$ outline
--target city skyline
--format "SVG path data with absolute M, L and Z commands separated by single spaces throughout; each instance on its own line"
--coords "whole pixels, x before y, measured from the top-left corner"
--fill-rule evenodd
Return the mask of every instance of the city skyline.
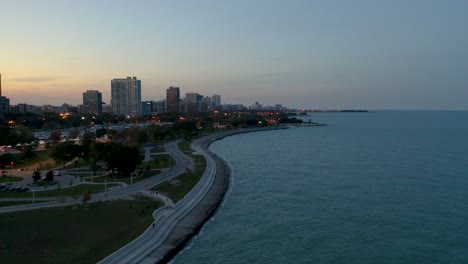
M 233 2 L 201 1 L 166 2 L 152 1 L 135 1 L 130 5 L 125 1 L 22 1 L 8 2 L 0 11 L 0 23 L 10 26 L 2 28 L 0 46 L 0 71 L 2 75 L 2 95 L 10 99 L 10 104 L 80 104 L 83 90 L 100 90 L 104 101 L 110 104 L 111 90 L 109 80 L 121 76 L 137 76 L 142 82 L 142 100 L 160 100 L 166 97 L 166 87 L 174 86 L 204 95 L 222 94 L 224 103 L 251 105 L 256 100 L 268 105 L 279 103 L 296 108 L 393 109 L 444 109 L 468 110 L 468 81 L 465 76 L 468 69 L 468 36 L 463 32 L 468 19 L 464 11 L 468 9 L 468 2 L 464 1 L 323 1 L 237 1 Z

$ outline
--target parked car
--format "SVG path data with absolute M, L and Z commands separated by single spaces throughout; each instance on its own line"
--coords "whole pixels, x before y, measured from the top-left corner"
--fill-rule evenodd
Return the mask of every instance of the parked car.
M 54 172 L 53 170 L 53 175 L 56 176 L 61 176 L 61 171 L 55 170 Z
M 20 191 L 22 192 L 26 192 L 30 190 L 29 189 L 28 187 L 22 187 Z
M 0 190 L 3 190 L 7 188 L 7 186 L 3 184 L 0 185 Z

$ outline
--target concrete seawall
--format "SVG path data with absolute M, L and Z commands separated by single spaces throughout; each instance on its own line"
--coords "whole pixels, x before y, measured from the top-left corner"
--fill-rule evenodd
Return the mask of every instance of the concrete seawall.
M 179 222 L 172 233 L 165 242 L 174 246 L 172 249 L 168 250 L 162 259 L 158 263 L 168 263 L 177 253 L 181 251 L 192 238 L 202 229 L 204 225 L 216 212 L 223 199 L 229 184 L 230 174 L 230 170 L 224 160 L 218 157 L 215 158 L 217 169 L 215 181 L 211 188 L 203 199 L 189 214 L 186 218 Z

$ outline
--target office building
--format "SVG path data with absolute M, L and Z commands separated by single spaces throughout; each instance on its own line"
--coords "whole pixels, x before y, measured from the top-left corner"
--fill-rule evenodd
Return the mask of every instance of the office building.
M 166 90 L 166 112 L 175 113 L 181 112 L 180 111 L 180 91 L 179 87 L 175 87 L 171 86 Z
M 83 98 L 82 113 L 85 114 L 101 114 L 102 112 L 102 93 L 96 90 L 87 90 L 87 91 L 83 93 Z
M 128 77 L 125 79 L 113 79 L 111 82 L 111 98 L 112 112 L 117 115 L 121 115 L 129 117 L 135 117 L 142 116 L 141 91 L 141 81 L 134 77 Z

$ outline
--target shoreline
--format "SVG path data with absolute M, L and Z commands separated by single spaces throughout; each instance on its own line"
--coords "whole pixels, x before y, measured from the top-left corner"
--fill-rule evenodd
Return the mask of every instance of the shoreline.
M 223 201 L 228 190 L 231 179 L 231 170 L 224 159 L 209 150 L 209 146 L 214 142 L 230 136 L 246 133 L 268 131 L 282 129 L 286 129 L 289 127 L 275 127 L 273 128 L 265 128 L 250 130 L 245 130 L 233 131 L 213 135 L 209 135 L 200 139 L 200 146 L 204 153 L 215 161 L 216 165 L 216 169 L 215 180 L 200 202 L 182 219 L 176 225 L 169 235 L 162 244 L 162 245 L 147 255 L 148 260 L 152 260 L 162 264 L 169 263 L 178 253 L 182 251 L 185 247 L 200 231 L 211 218 L 215 215 Z M 144 259 L 142 262 L 147 263 Z

